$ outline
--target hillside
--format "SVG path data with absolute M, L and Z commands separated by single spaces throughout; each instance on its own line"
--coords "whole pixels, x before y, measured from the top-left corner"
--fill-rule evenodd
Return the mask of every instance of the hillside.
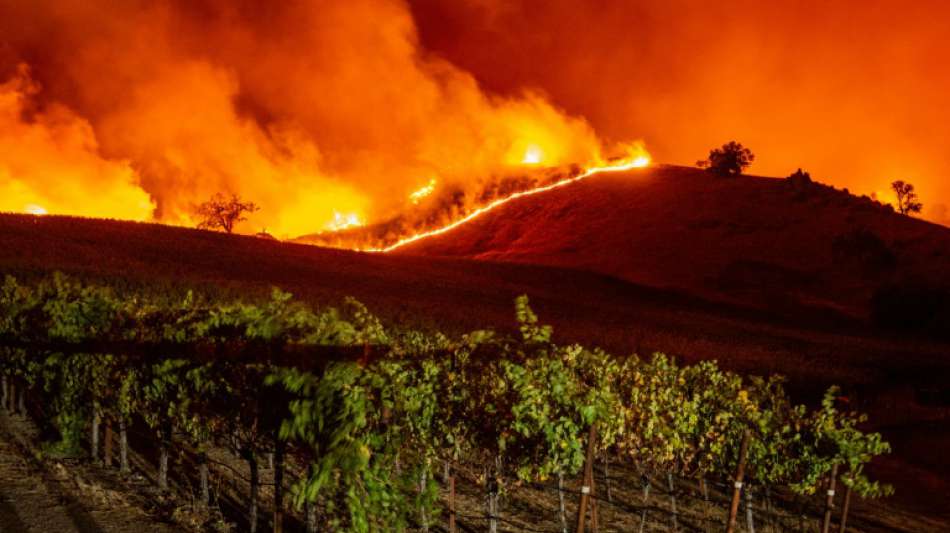
M 876 288 L 886 284 L 905 283 L 944 287 L 950 282 L 950 229 L 898 214 L 866 198 L 861 198 L 818 184 L 792 184 L 787 180 L 756 177 L 721 178 L 697 169 L 663 166 L 620 174 L 606 174 L 539 195 L 511 202 L 450 232 L 410 244 L 398 250 L 400 254 L 461 257 L 496 261 L 552 265 L 606 274 L 643 285 L 680 290 L 706 298 L 780 310 L 822 307 L 858 317 L 867 316 L 869 300 Z
M 869 412 L 895 448 L 895 456 L 876 466 L 879 475 L 899 485 L 898 502 L 931 515 L 950 494 L 950 466 L 932 451 L 950 444 L 947 427 L 950 372 L 946 343 L 879 336 L 855 322 L 786 317 L 670 291 L 654 289 L 609 276 L 561 268 L 464 259 L 360 253 L 159 225 L 50 216 L 0 215 L 0 274 L 32 275 L 57 270 L 84 277 L 103 279 L 115 284 L 137 283 L 223 292 L 248 297 L 263 295 L 275 284 L 312 303 L 339 305 L 344 296 L 355 296 L 385 319 L 456 332 L 486 327 L 511 328 L 514 297 L 527 293 L 543 321 L 553 324 L 558 342 L 580 342 L 604 347 L 618 353 L 663 351 L 686 361 L 717 358 L 725 368 L 756 374 L 776 372 L 789 376 L 791 388 L 802 401 L 814 401 L 830 382 L 844 385 L 856 407 Z M 659 172 L 643 175 L 650 180 L 663 174 Z M 471 228 L 465 227 L 460 236 L 467 237 Z M 504 235 L 487 237 L 490 243 Z

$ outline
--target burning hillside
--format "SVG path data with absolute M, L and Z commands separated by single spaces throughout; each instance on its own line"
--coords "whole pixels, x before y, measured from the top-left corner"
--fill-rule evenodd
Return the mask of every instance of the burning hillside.
M 644 285 L 676 289 L 714 299 L 722 299 L 775 309 L 783 307 L 818 306 L 862 315 L 867 313 L 869 297 L 882 285 L 911 283 L 926 287 L 950 289 L 946 281 L 950 266 L 950 229 L 902 215 L 874 201 L 816 183 L 803 188 L 788 180 L 744 176 L 724 179 L 698 169 L 662 166 L 638 171 L 610 173 L 537 196 L 509 202 L 442 235 L 438 233 L 401 245 L 396 252 L 414 255 L 460 257 L 484 260 L 556 266 L 596 272 Z
M 547 180 L 533 171 L 542 168 L 595 165 L 616 147 L 605 145 L 583 119 L 566 114 L 537 92 L 523 91 L 510 97 L 484 92 L 471 74 L 419 47 L 414 19 L 407 5 L 397 0 L 332 0 L 327 2 L 282 4 L 163 0 L 132 3 L 0 0 L 0 211 L 58 213 L 193 225 L 193 206 L 216 193 L 237 193 L 262 207 L 241 229 L 247 234 L 263 229 L 282 237 L 382 223 L 387 229 L 430 228 L 434 218 L 446 221 L 478 204 Z M 519 176 L 488 181 L 486 176 Z M 404 215 L 413 206 L 422 214 Z
M 342 224 L 330 227 L 319 233 L 298 238 L 298 242 L 365 251 L 386 252 L 394 250 L 422 239 L 445 233 L 517 199 L 548 191 L 574 183 L 598 174 L 624 171 L 649 166 L 651 157 L 639 143 L 626 148 L 627 155 L 584 168 L 574 165 L 566 169 L 551 168 L 526 171 L 520 175 L 492 178 L 479 183 L 472 194 L 461 188 L 452 188 L 435 194 L 436 182 L 433 178 L 426 186 L 410 194 L 409 200 L 413 207 L 389 220 L 365 227 L 356 220 L 348 221 L 341 219 Z M 531 152 L 526 157 L 535 157 Z

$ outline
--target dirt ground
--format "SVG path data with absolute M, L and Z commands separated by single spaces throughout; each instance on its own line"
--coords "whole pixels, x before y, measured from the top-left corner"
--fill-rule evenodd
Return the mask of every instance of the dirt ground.
M 159 493 L 154 487 L 154 464 L 147 457 L 150 451 L 132 450 L 132 475 L 120 476 L 115 470 L 84 460 L 55 459 L 42 454 L 36 428 L 29 420 L 0 410 L 0 532 L 53 532 L 78 533 L 216 531 L 212 522 L 188 522 L 187 514 L 177 512 L 186 507 L 191 473 L 185 449 L 174 456 L 171 477 L 173 495 Z M 731 492 L 726 480 L 706 480 L 705 492 L 696 479 L 670 479 L 660 473 L 639 471 L 630 465 L 612 461 L 605 471 L 603 463 L 595 471 L 595 486 L 600 532 L 718 531 L 726 521 Z M 799 498 L 782 489 L 765 490 L 753 486 L 751 499 L 744 498 L 738 515 L 739 531 L 749 531 L 749 504 L 755 529 L 772 533 L 780 531 L 819 532 L 825 504 L 822 497 Z M 498 525 L 501 532 L 562 532 L 556 481 L 505 486 L 500 500 Z M 847 532 L 947 532 L 950 523 L 912 513 L 891 501 L 867 501 L 853 497 Z M 247 465 L 221 448 L 212 450 L 212 481 L 216 505 L 221 505 L 239 523 L 232 531 L 247 529 L 242 515 L 247 493 Z M 485 488 L 470 471 L 457 472 L 455 501 L 459 531 L 487 531 Z M 574 529 L 581 480 L 572 476 L 564 482 L 565 519 L 569 531 Z M 271 472 L 265 462 L 262 466 L 261 531 L 270 531 L 269 512 L 272 505 Z M 444 507 L 440 515 L 425 517 L 432 532 L 447 531 L 449 491 L 438 468 Z M 287 532 L 302 530 L 301 513 L 288 509 Z M 837 532 L 842 494 L 839 490 L 832 526 Z M 287 489 L 293 483 L 296 466 L 288 465 Z M 413 530 L 422 532 L 420 515 Z M 646 496 L 644 490 L 646 480 L 651 486 Z
M 59 460 L 43 457 L 35 441 L 36 431 L 33 425 L 19 416 L 0 411 L 0 533 L 36 532 L 41 533 L 138 533 L 149 532 L 170 533 L 184 530 L 166 522 L 156 512 L 155 503 L 134 479 L 122 482 L 99 467 L 74 461 Z

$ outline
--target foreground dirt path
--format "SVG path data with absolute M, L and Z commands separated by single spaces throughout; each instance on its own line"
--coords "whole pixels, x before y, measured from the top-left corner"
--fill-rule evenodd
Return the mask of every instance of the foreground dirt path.
M 45 533 L 116 533 L 173 532 L 182 531 L 169 524 L 158 522 L 137 506 L 123 499 L 121 494 L 99 486 L 94 481 L 82 482 L 72 475 L 61 463 L 37 457 L 29 439 L 32 424 L 0 411 L 0 533 L 40 532 Z
M 42 475 L 22 454 L 17 445 L 12 442 L 4 420 L 0 439 L 0 531 L 6 532 L 58 531 L 66 533 L 91 531 L 100 531 L 96 528 L 89 529 L 82 527 L 87 523 L 75 513 L 82 510 L 63 502 L 59 496 L 48 489 Z M 7 415 L 0 415 L 5 419 Z

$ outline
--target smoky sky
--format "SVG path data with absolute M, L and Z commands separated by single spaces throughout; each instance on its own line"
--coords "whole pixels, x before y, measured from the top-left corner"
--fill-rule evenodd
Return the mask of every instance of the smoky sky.
M 402 0 L 335 0 L 284 2 L 234 2 L 222 0 L 142 0 L 118 3 L 102 0 L 0 0 L 0 209 L 19 211 L 34 205 L 56 212 L 190 224 L 194 205 L 218 192 L 239 194 L 261 205 L 243 231 L 267 230 L 284 237 L 314 232 L 341 216 L 371 222 L 410 207 L 410 193 L 436 179 L 439 189 L 472 187 L 519 164 L 527 150 L 538 150 L 547 165 L 556 166 L 599 157 L 601 142 L 583 117 L 568 115 L 542 95 L 526 91 L 486 92 L 472 75 L 420 46 L 412 12 Z M 102 191 L 113 191 L 113 202 L 101 202 Z
M 644 139 L 656 162 L 692 164 L 712 147 L 734 139 L 748 145 L 758 155 L 752 173 L 784 177 L 800 166 L 819 180 L 888 200 L 888 183 L 899 178 L 917 185 L 928 218 L 948 222 L 948 117 L 950 7 L 938 2 L 752 2 L 569 0 L 322 0 L 283 2 L 207 0 L 0 0 L 0 209 L 17 211 L 35 203 L 56 212 L 190 224 L 193 205 L 216 192 L 236 192 L 262 205 L 242 230 L 269 230 L 286 237 L 318 230 L 341 213 L 372 222 L 411 208 L 409 193 L 435 180 L 438 191 L 478 186 L 491 176 L 511 172 L 530 150 L 549 166 L 596 160 L 615 143 Z
M 856 193 L 886 195 L 889 183 L 899 178 L 915 183 L 925 204 L 925 215 L 948 224 L 945 205 L 950 199 L 950 46 L 950 3 L 933 1 L 813 1 L 565 0 L 496 1 L 492 0 L 412 0 L 412 8 L 423 46 L 470 72 L 489 90 L 505 93 L 535 86 L 566 111 L 585 117 L 600 135 L 610 138 L 642 136 L 658 161 L 692 165 L 714 146 L 735 138 L 753 149 L 757 157 L 752 173 L 784 176 L 802 166 L 816 178 Z

